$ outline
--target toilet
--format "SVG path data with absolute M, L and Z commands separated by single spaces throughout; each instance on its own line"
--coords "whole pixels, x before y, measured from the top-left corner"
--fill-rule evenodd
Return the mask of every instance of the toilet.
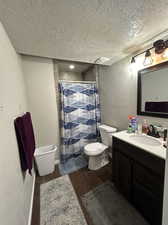
M 84 151 L 87 156 L 89 157 L 89 161 L 88 168 L 91 170 L 95 170 L 99 169 L 109 163 L 109 158 L 108 153 L 107 151 L 109 147 L 112 147 L 112 134 L 117 131 L 117 129 L 113 127 L 111 127 L 103 124 L 99 126 L 102 143 L 98 142 L 88 144 L 84 147 Z

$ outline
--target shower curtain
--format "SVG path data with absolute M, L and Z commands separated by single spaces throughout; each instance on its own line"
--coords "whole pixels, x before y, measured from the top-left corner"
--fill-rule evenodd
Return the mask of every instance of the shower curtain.
M 96 142 L 98 135 L 98 126 L 100 122 L 100 111 L 99 98 L 96 86 L 94 83 L 73 83 L 63 82 L 59 84 L 60 88 L 61 102 L 61 150 L 60 159 L 61 157 L 61 163 L 66 163 L 70 158 L 77 157 L 83 153 L 85 145 L 91 142 Z

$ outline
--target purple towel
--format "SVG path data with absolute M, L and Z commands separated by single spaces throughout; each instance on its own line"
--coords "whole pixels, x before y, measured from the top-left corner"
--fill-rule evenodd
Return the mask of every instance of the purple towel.
M 31 171 L 33 162 L 35 147 L 35 141 L 31 116 L 29 112 L 26 113 L 26 114 L 21 117 L 18 117 L 14 122 L 17 140 L 19 149 L 21 164 L 22 170 L 25 171 L 28 169 L 30 174 L 31 174 Z
M 162 113 L 168 113 L 168 102 L 164 101 L 162 102 L 145 102 L 145 111 L 149 112 Z

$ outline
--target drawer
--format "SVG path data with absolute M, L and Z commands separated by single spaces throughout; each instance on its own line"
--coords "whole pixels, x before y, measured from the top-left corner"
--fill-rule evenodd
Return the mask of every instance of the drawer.
M 142 185 L 135 182 L 133 185 L 132 201 L 134 206 L 135 206 L 146 219 L 149 223 L 151 225 L 161 225 L 162 223 L 162 201 L 158 199 L 149 191 L 142 186 Z
M 149 153 L 144 150 L 132 145 L 117 138 L 113 137 L 113 151 L 119 151 L 132 159 L 137 162 L 138 162 L 147 168 L 151 169 L 154 172 L 159 175 L 164 177 L 165 165 L 165 160 L 158 157 Z
M 163 198 L 163 193 L 164 181 L 163 177 L 159 176 L 158 176 L 154 173 L 148 169 L 142 166 L 137 163 L 133 165 L 133 181 L 140 183 L 154 194 L 158 196 L 159 198 Z

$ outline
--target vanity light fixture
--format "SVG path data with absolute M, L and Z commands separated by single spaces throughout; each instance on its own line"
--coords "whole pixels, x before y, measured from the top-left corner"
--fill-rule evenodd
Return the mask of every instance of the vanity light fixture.
M 131 62 L 131 64 L 136 63 L 135 58 L 136 57 L 132 57 Z
M 162 56 L 164 57 L 162 58 L 168 58 L 168 48 L 166 49 L 165 50 Z
M 143 64 L 145 66 L 151 65 L 153 62 L 153 61 L 150 50 L 147 50 L 145 54 L 145 58 Z
M 163 40 L 158 40 L 153 43 L 153 47 L 155 48 L 155 52 L 156 54 L 160 54 L 163 53 L 166 47 L 165 41 Z
M 131 73 L 135 71 L 136 71 L 136 65 L 137 67 L 136 62 L 134 57 L 131 58 L 130 67 L 129 66 Z
M 158 54 L 163 54 L 162 57 L 164 58 L 168 58 L 168 40 L 158 40 L 154 42 L 152 47 L 147 49 L 147 50 L 144 51 L 137 54 L 132 57 L 131 62 L 132 66 L 135 62 L 135 58 L 140 55 L 145 54 L 145 58 L 143 64 L 145 66 L 151 65 L 153 63 L 153 59 L 151 53 L 150 49 L 151 50 L 154 49 L 155 53 Z
M 68 66 L 70 67 L 69 68 L 72 70 L 76 67 L 72 64 Z
M 168 58 L 168 40 L 166 40 L 165 43 L 165 49 L 162 56 L 164 57 L 162 58 Z

